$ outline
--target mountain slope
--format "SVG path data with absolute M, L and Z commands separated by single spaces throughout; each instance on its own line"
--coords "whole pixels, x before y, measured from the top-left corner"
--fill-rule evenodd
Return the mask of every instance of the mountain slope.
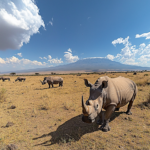
M 137 70 L 150 70 L 150 67 L 145 67 L 130 65 L 121 64 L 121 63 L 109 60 L 110 59 L 102 58 L 88 58 L 90 59 L 86 59 L 78 60 L 77 62 L 64 65 L 60 65 L 55 67 L 41 68 L 32 69 L 26 70 L 14 71 L 12 71 L 17 73 L 26 72 L 32 72 L 49 71 L 73 71 L 77 70 L 77 71 L 81 70 L 90 71 L 120 71 Z M 12 72 L 11 70 L 10 72 Z M 8 71 L 7 73 L 9 73 Z

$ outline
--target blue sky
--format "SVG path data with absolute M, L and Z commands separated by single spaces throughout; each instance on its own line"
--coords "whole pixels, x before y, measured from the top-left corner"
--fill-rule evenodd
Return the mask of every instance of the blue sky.
M 87 0 L 35 0 L 0 0 L 0 72 L 6 71 L 37 68 L 55 66 L 63 64 L 71 63 L 83 58 L 102 57 L 106 58 L 126 64 L 145 66 L 150 67 L 150 8 L 149 10 L 150 2 L 149 0 L 140 1 L 142 0 L 112 0 L 110 1 L 94 0 L 95 1 Z

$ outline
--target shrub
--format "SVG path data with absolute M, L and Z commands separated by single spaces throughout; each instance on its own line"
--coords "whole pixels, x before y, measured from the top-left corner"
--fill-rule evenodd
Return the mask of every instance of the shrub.
M 17 75 L 15 74 L 17 73 L 14 72 L 10 73 L 10 75 Z
M 146 86 L 144 85 L 148 84 L 148 79 L 138 79 L 140 80 L 136 81 L 137 86 Z
M 6 89 L 2 88 L 0 92 L 0 103 L 4 102 L 5 100 L 6 102 Z
M 150 110 L 150 92 L 147 97 L 145 102 L 143 102 L 140 104 L 137 105 L 140 107 L 141 107 L 141 109 L 149 108 Z
M 144 76 L 148 76 L 148 74 L 144 74 Z
M 35 75 L 39 75 L 39 73 L 35 73 Z

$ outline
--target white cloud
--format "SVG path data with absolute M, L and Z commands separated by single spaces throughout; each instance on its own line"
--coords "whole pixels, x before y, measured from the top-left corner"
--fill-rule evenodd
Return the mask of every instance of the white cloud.
M 17 53 L 18 56 L 22 57 L 22 53 Z
M 23 43 L 28 43 L 30 39 L 31 35 L 35 34 L 39 32 L 39 29 L 42 25 L 45 29 L 45 25 L 44 22 L 39 14 L 39 10 L 37 6 L 35 5 L 33 0 L 0 0 L 0 44 L 0 50 L 13 49 L 20 49 L 23 45 Z
M 40 57 L 38 58 L 42 59 L 44 58 Z
M 60 57 L 60 59 L 57 58 L 55 59 L 50 59 L 48 60 L 51 64 L 52 63 L 56 64 L 63 63 L 63 62 Z
M 48 59 L 51 59 L 52 58 L 51 55 L 48 55 Z
M 48 59 L 45 57 L 43 57 L 43 59 Z
M 80 59 L 77 57 L 79 56 L 73 56 L 72 53 L 71 49 L 69 48 L 67 52 L 63 52 L 65 53 L 64 58 L 65 56 L 66 61 L 70 63 L 75 62 Z
M 150 32 L 146 33 L 144 33 L 140 35 L 138 34 L 136 34 L 135 38 L 147 37 L 146 38 L 146 39 L 150 39 Z
M 0 58 L 0 64 L 5 64 L 6 63 L 4 59 Z
M 137 47 L 136 45 L 132 45 L 129 41 L 129 35 L 127 38 L 123 39 L 124 38 L 119 38 L 116 40 L 112 41 L 112 43 L 115 47 L 117 43 L 118 44 L 123 44 L 124 46 L 124 48 L 122 48 L 120 53 L 119 53 L 115 56 L 114 57 L 115 60 L 119 60 L 121 63 L 133 65 L 144 65 L 144 66 L 148 65 L 148 62 L 150 62 L 150 44 L 146 45 L 145 43 L 141 43 L 138 47 L 139 48 L 135 48 Z M 137 34 L 136 37 L 138 37 Z
M 62 58 L 58 59 L 59 58 L 54 59 L 56 58 L 52 59 L 51 55 L 48 55 L 48 59 L 50 60 L 48 60 L 50 63 L 59 64 L 64 62 L 60 59 Z
M 113 61 L 114 58 L 116 58 L 112 55 L 109 54 L 105 57 Z
M 52 27 L 53 25 L 53 17 L 50 22 L 49 20 L 49 23 Z
M 117 44 L 122 44 L 120 43 L 124 44 L 128 44 L 129 36 L 128 37 L 124 39 L 122 38 L 121 37 L 116 40 L 112 41 L 112 43 L 115 47 L 116 45 Z
M 4 58 L 0 58 L 0 64 L 12 65 L 16 64 L 14 65 L 33 65 L 42 66 L 46 64 L 41 62 L 35 61 L 37 60 L 31 61 L 32 60 L 21 58 L 23 59 L 18 59 L 17 57 L 13 56 L 12 57 L 3 59 Z

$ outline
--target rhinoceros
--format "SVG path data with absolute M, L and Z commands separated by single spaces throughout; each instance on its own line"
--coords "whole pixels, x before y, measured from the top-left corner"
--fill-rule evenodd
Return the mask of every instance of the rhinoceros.
M 18 77 L 15 81 L 15 82 L 19 80 L 21 83 L 21 81 L 25 81 L 27 79 L 24 77 Z
M 109 123 L 110 118 L 112 113 L 117 109 L 119 110 L 119 108 L 124 106 L 125 105 L 129 102 L 128 108 L 127 109 L 126 114 L 131 115 L 131 109 L 132 105 L 137 93 L 137 87 L 135 83 L 131 80 L 127 78 L 124 77 L 110 78 L 107 76 L 102 77 L 98 78 L 95 84 L 91 84 L 87 79 L 84 79 L 86 87 L 90 87 L 90 95 L 88 100 L 84 104 L 83 95 L 82 98 L 82 110 L 83 114 L 82 121 L 87 123 L 91 123 L 94 122 L 96 117 L 99 116 L 99 121 L 98 123 L 102 126 L 99 128 L 106 132 L 110 130 Z M 102 112 L 102 108 L 106 110 L 105 112 Z
M 3 82 L 6 80 L 10 81 L 10 78 L 8 77 L 0 77 L 0 80 L 3 80 Z
M 59 86 L 63 86 L 63 78 L 59 77 L 56 77 L 50 76 L 48 77 L 44 77 L 43 83 L 41 80 L 40 80 L 42 84 L 43 85 L 47 83 L 48 83 L 49 87 L 49 89 L 51 84 L 53 88 L 53 84 L 59 84 Z

